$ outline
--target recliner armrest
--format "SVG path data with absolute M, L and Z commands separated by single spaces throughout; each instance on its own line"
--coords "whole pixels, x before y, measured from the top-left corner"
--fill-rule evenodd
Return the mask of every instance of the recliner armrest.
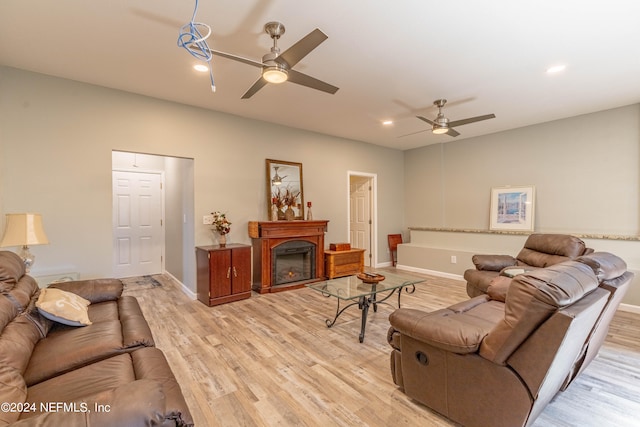
M 517 265 L 517 259 L 509 255 L 472 255 L 472 261 L 475 266 L 477 270 L 494 271 L 500 271 L 505 268 Z
M 449 309 L 444 309 L 433 312 L 425 312 L 413 309 L 399 309 L 390 314 L 389 321 L 394 329 L 403 334 L 443 350 L 459 354 L 464 354 L 476 352 L 487 333 L 486 328 L 478 324 L 477 319 L 471 316 L 466 316 L 462 313 L 457 313 Z
M 89 279 L 87 280 L 82 280 L 53 283 L 48 286 L 49 287 L 71 292 L 88 300 L 93 304 L 101 302 L 117 300 L 122 294 L 124 287 L 120 279 Z

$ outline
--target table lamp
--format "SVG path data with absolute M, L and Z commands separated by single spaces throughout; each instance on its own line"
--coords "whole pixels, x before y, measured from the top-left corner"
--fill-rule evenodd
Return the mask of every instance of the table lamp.
M 16 214 L 6 214 L 6 226 L 4 235 L 0 243 L 0 247 L 22 246 L 18 254 L 23 260 L 28 273 L 35 260 L 35 256 L 29 252 L 29 245 L 49 244 L 49 242 L 42 225 L 42 218 L 40 214 L 24 213 L 18 213 Z

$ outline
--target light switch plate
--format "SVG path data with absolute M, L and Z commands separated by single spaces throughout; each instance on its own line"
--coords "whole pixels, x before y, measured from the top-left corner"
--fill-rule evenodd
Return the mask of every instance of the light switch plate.
M 203 218 L 203 225 L 212 225 L 214 220 L 213 215 L 204 215 Z

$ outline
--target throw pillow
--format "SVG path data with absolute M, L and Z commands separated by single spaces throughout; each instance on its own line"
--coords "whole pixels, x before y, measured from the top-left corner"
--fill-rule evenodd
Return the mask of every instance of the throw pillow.
M 75 294 L 57 289 L 53 288 L 44 288 L 41 292 L 36 304 L 39 311 L 43 316 L 53 321 L 72 326 L 85 326 L 93 323 L 89 320 L 88 311 L 89 301 Z

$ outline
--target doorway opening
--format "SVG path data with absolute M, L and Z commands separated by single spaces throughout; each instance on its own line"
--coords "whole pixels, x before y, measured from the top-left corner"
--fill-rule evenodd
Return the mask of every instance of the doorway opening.
M 124 277 L 168 273 L 187 286 L 195 282 L 195 272 L 190 266 L 195 265 L 194 240 L 194 200 L 193 159 L 119 151 L 112 151 L 113 229 L 113 277 Z
M 349 197 L 349 207 L 348 211 L 349 219 L 349 235 L 351 247 L 356 248 L 365 249 L 364 258 L 365 267 L 376 267 L 377 261 L 377 175 L 368 173 L 348 171 Z

